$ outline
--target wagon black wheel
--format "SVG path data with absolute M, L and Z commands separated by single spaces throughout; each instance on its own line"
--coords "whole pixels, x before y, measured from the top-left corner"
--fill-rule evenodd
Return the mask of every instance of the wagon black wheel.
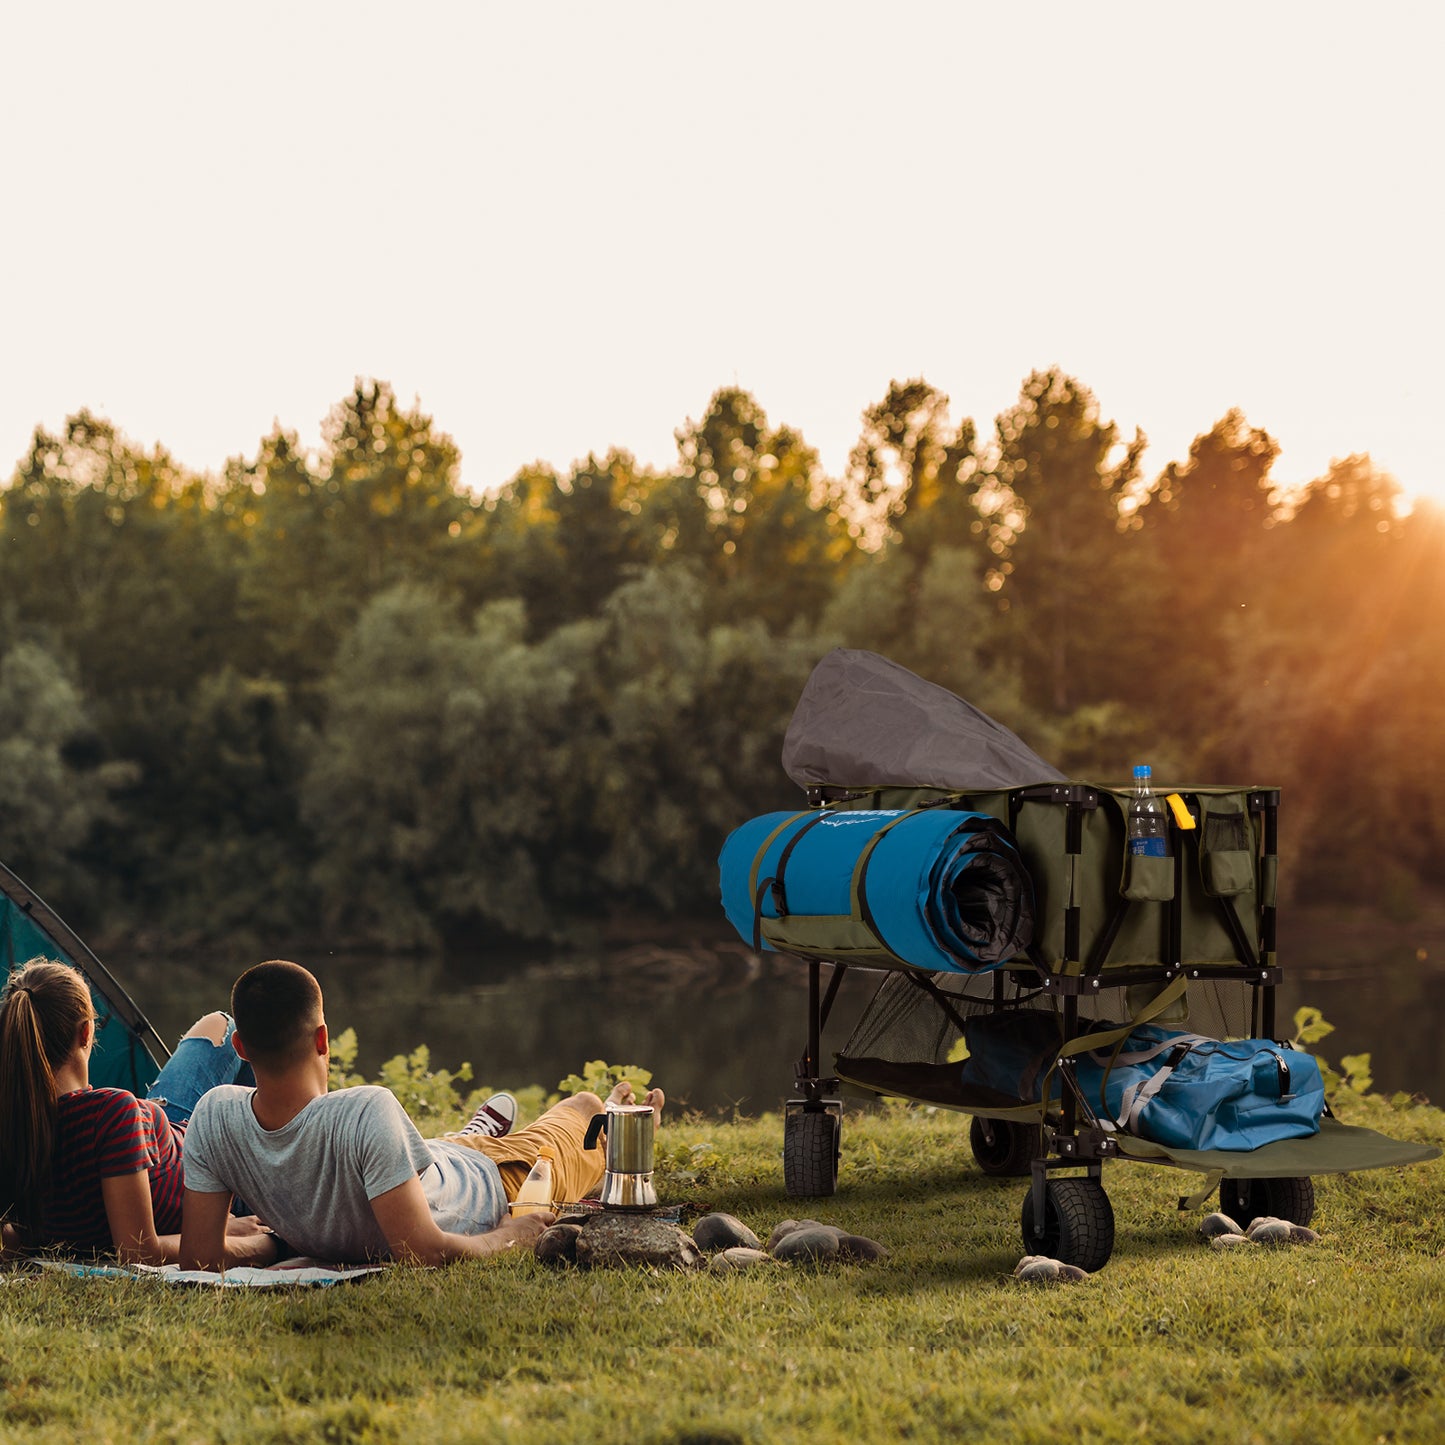
M 1224 1179 L 1220 1187 L 1221 1211 L 1246 1229 L 1255 1217 L 1271 1216 L 1302 1225 L 1309 1224 L 1314 1214 L 1315 1194 L 1312 1178 L 1286 1178 Z
M 1025 1176 L 1030 1174 L 1033 1160 L 1043 1155 L 1041 1126 L 974 1116 L 970 1126 L 970 1144 L 975 1161 L 984 1173 L 995 1176 Z
M 840 1119 L 835 1112 L 824 1110 L 811 1111 L 800 1110 L 786 1114 L 784 1126 L 784 1178 L 786 1191 L 789 1196 L 815 1197 L 830 1196 L 835 1193 L 840 1149 Z
M 1081 1268 L 1091 1273 L 1102 1267 L 1111 1256 L 1114 1237 L 1114 1216 L 1106 1193 L 1100 1181 L 1087 1177 L 1063 1177 L 1047 1181 L 1045 1188 L 1045 1216 L 1042 1237 L 1036 1234 L 1032 1190 L 1025 1195 L 1021 1219 L 1021 1227 L 1026 1253 L 1046 1256 Z

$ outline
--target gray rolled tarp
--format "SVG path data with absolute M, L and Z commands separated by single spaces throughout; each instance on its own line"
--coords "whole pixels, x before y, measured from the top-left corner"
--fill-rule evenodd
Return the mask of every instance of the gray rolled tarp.
M 1067 779 L 1010 731 L 967 702 L 880 655 L 864 650 L 837 648 L 818 661 L 804 688 L 785 735 L 782 757 L 785 773 L 801 787 L 859 788 L 881 784 L 965 791 L 999 789 Z

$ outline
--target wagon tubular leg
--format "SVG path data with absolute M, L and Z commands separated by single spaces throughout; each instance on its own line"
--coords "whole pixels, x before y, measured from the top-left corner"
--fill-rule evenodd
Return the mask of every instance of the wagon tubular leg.
M 1264 887 L 1265 864 L 1277 860 L 1279 791 L 1269 790 L 1250 795 L 1250 807 L 1263 821 L 1263 842 L 1259 864 L 1259 885 L 1260 911 L 1259 920 L 1261 961 L 1272 968 L 1276 960 L 1277 940 L 1277 911 L 1272 892 Z M 1255 989 L 1255 998 L 1260 1016 L 1256 1036 L 1266 1038 L 1276 1038 L 1276 992 L 1273 985 Z
M 1032 1162 L 1031 1171 L 1031 1184 L 1033 1231 L 1035 1239 L 1041 1240 L 1046 1232 L 1046 1200 L 1047 1162 L 1042 1159 L 1037 1159 Z
M 811 958 L 808 962 L 809 976 L 808 1025 L 807 1044 L 795 1067 L 795 1080 L 798 1091 L 807 1103 L 816 1104 L 826 1095 L 836 1093 L 840 1081 L 835 1077 L 822 1077 L 819 1073 L 822 1031 L 830 1014 L 844 975 L 847 970 L 846 965 L 832 964 L 832 973 L 826 993 L 821 989 L 821 962 Z
M 1099 1160 L 1061 1159 L 1038 1158 L 1032 1161 L 1030 1190 L 1032 1210 L 1032 1232 L 1034 1241 L 1042 1240 L 1047 1232 L 1046 1206 L 1047 1184 L 1049 1171 L 1065 1168 L 1077 1169 L 1082 1162 L 1085 1167 L 1085 1176 L 1102 1185 L 1102 1164 Z

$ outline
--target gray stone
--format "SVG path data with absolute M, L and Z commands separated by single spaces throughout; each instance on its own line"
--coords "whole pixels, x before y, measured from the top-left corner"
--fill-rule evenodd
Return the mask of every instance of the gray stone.
M 1090 1278 L 1088 1272 L 1079 1267 L 1045 1256 L 1030 1255 L 1022 1257 L 1014 1270 L 1014 1276 L 1023 1282 L 1034 1283 L 1076 1283 Z
M 1019 1262 L 1014 1271 L 1014 1276 L 1023 1282 L 1034 1283 L 1054 1282 L 1059 1277 L 1060 1263 L 1052 1258 L 1041 1256 L 1025 1256 Z
M 1318 1233 L 1307 1226 L 1291 1222 L 1290 1227 L 1291 1243 L 1313 1244 L 1318 1242 L 1320 1237 Z
M 693 1237 L 699 1248 L 708 1253 L 739 1247 L 756 1250 L 762 1248 L 756 1234 L 733 1215 L 719 1212 L 706 1215 L 698 1220 L 693 1230 Z
M 1225 1234 L 1241 1234 L 1245 1232 L 1237 1222 L 1224 1213 L 1215 1212 L 1206 1216 L 1200 1223 L 1199 1231 L 1206 1239 Z
M 791 1231 L 780 1240 L 771 1252 L 776 1259 L 789 1262 L 819 1262 L 835 1259 L 839 1253 L 839 1231 L 831 1227 L 812 1224 Z
M 773 1227 L 773 1233 L 767 1236 L 767 1242 L 763 1247 L 768 1253 L 772 1254 L 780 1240 L 784 1240 L 795 1230 L 802 1230 L 802 1220 L 779 1220 Z
M 791 1218 L 781 1221 L 775 1225 L 769 1236 L 765 1247 L 770 1253 L 774 1250 L 778 1242 L 787 1235 L 800 1227 L 800 1221 Z
M 1256 1229 L 1271 1225 L 1282 1224 L 1288 1222 L 1274 1216 L 1255 1216 L 1242 1231 L 1250 1238 L 1254 1237 Z
M 1254 1221 L 1248 1232 L 1248 1238 L 1256 1244 L 1273 1246 L 1286 1245 L 1292 1243 L 1292 1226 L 1286 1221 L 1273 1219 L 1265 1221 Z
M 581 1232 L 581 1225 L 564 1221 L 549 1227 L 538 1239 L 534 1248 L 535 1257 L 542 1263 L 554 1267 L 576 1264 L 577 1242 Z
M 1209 1242 L 1210 1246 L 1217 1250 L 1226 1250 L 1250 1244 L 1251 1240 L 1242 1233 L 1222 1233 L 1210 1237 Z
M 880 1243 L 865 1237 L 851 1234 L 844 1234 L 839 1237 L 838 1244 L 840 1257 L 857 1262 L 873 1262 L 887 1258 L 890 1251 Z
M 765 1266 L 769 1268 L 781 1268 L 780 1262 L 761 1249 L 742 1246 L 728 1247 L 710 1258 L 708 1267 L 712 1272 L 723 1273 L 741 1272 Z
M 802 1229 L 822 1229 L 831 1230 L 840 1237 L 846 1232 L 835 1226 L 825 1224 L 815 1219 L 808 1218 L 803 1220 L 791 1219 L 785 1220 L 776 1225 L 770 1234 L 766 1247 L 771 1252 L 775 1252 L 776 1245 L 789 1234 Z
M 673 1223 L 647 1215 L 630 1215 L 602 1212 L 591 1217 L 582 1225 L 576 1247 L 576 1259 L 579 1266 L 586 1268 L 629 1266 L 648 1266 L 666 1269 L 689 1270 L 701 1267 L 704 1259 L 693 1239 Z

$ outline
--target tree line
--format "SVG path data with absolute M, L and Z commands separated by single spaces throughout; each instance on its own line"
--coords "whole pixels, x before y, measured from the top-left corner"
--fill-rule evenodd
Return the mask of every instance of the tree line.
M 280 427 L 216 476 L 195 474 L 86 411 L 35 438 L 0 496 L 0 859 L 96 936 L 170 947 L 209 944 L 474 948 L 480 939 L 556 940 L 609 918 L 710 916 L 716 909 L 715 855 L 725 832 L 754 813 L 799 802 L 779 763 L 782 733 L 811 666 L 835 645 L 874 649 L 971 700 L 1071 776 L 1114 781 L 1145 760 L 1165 782 L 1279 783 L 1286 896 L 1409 905 L 1418 890 L 1445 882 L 1445 663 L 1436 638 L 1445 603 L 1445 526 L 1433 507 L 1404 508 L 1397 485 L 1360 454 L 1291 493 L 1274 482 L 1275 439 L 1231 410 L 1155 477 L 1143 474 L 1144 435 L 1123 436 L 1080 381 L 1052 369 L 1027 376 L 1016 401 L 982 432 L 924 380 L 897 382 L 864 415 L 844 476 L 830 476 L 798 430 L 771 422 L 754 396 L 727 387 L 677 430 L 677 464 L 655 470 L 615 448 L 562 471 L 534 464 L 482 498 L 459 485 L 457 447 L 429 416 L 378 382 L 360 381 L 328 418 L 317 455 Z

